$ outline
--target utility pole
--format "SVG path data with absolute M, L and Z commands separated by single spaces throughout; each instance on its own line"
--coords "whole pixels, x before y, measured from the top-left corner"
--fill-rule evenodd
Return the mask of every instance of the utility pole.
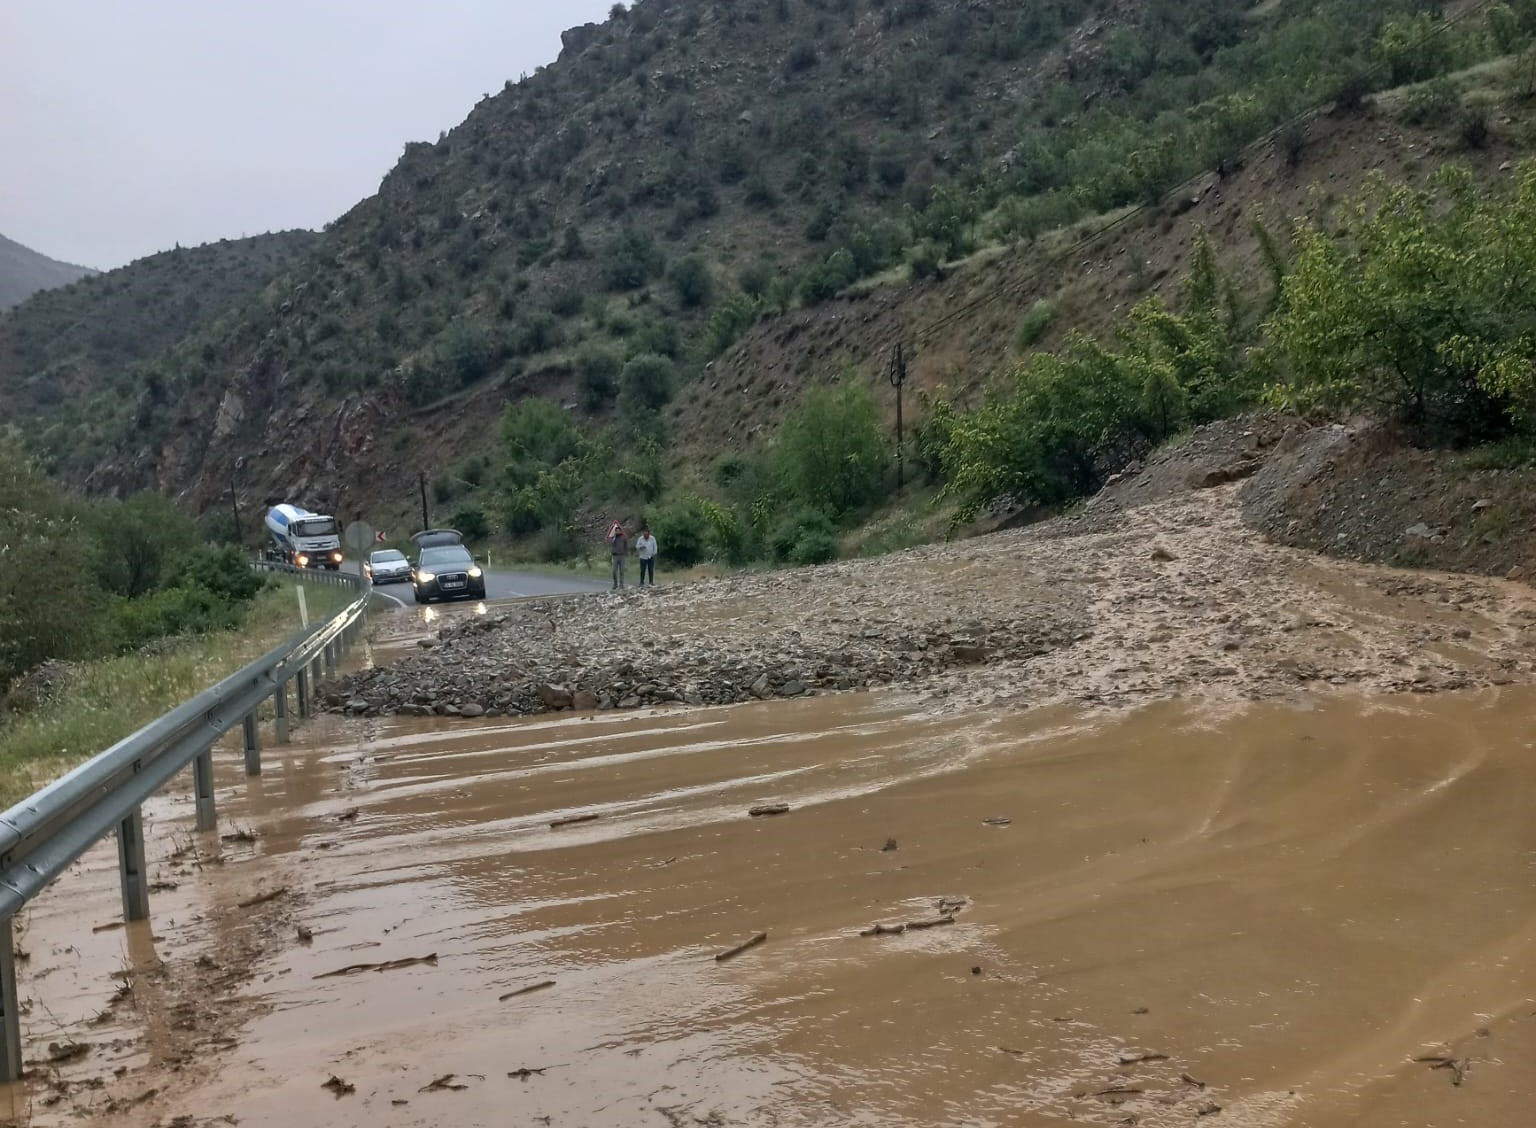
M 903 393 L 902 389 L 906 379 L 906 368 L 902 344 L 898 341 L 895 348 L 888 376 L 889 381 L 896 391 L 896 444 L 898 479 L 898 489 L 903 488 L 904 482 Z
M 243 532 L 234 476 L 232 474 L 229 481 L 234 525 L 234 537 L 236 545 L 243 545 Z
M 422 470 L 419 474 L 419 486 L 422 516 L 422 528 L 426 529 L 431 527 L 429 514 L 426 485 L 426 474 Z

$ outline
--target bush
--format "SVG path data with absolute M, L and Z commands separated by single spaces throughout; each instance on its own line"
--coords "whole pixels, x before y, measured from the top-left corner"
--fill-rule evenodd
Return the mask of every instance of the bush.
M 1055 316 L 1055 304 L 1047 300 L 1041 299 L 1035 302 L 1022 320 L 1016 339 L 1016 347 L 1021 351 L 1026 350 L 1038 342 L 1048 329 Z
M 624 367 L 620 376 L 620 411 L 659 410 L 671 399 L 676 368 L 668 358 L 654 353 L 636 355 Z
M 832 387 L 813 387 L 800 406 L 785 419 L 775 440 L 774 455 L 780 479 L 788 495 L 804 506 L 841 518 L 882 498 L 887 490 L 891 448 L 872 394 L 864 386 L 848 382 Z
M 606 273 L 608 285 L 614 290 L 632 290 L 641 288 L 653 277 L 665 269 L 665 259 L 651 236 L 635 227 L 625 227 L 609 245 Z
M 770 537 L 769 546 L 776 562 L 800 565 L 823 563 L 834 559 L 838 556 L 836 523 L 821 509 L 803 508 L 794 512 L 776 525 Z
M 682 257 L 673 264 L 668 273 L 668 277 L 681 305 L 686 309 L 693 309 L 708 305 L 712 299 L 714 282 L 708 264 L 701 256 L 695 254 Z
M 615 348 L 590 342 L 580 348 L 574 357 L 574 365 L 580 386 L 584 405 L 590 411 L 598 411 L 607 407 L 613 401 L 618 389 L 618 378 L 623 366 L 622 356 Z
M 943 252 L 941 247 L 932 240 L 922 240 L 909 251 L 908 264 L 911 276 L 915 280 L 938 279 L 943 277 Z
M 711 526 L 703 505 L 698 498 L 679 499 L 649 515 L 649 523 L 658 543 L 658 556 L 672 566 L 687 568 L 700 563 L 705 557 Z
M 465 505 L 456 510 L 450 518 L 450 527 L 457 529 L 470 541 L 479 541 L 485 539 L 490 533 L 490 526 L 484 511 L 479 505 Z

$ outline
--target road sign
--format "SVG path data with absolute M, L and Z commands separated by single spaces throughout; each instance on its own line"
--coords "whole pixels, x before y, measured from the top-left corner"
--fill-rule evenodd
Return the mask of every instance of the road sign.
M 380 530 L 376 532 L 374 539 L 376 543 L 386 543 L 388 538 L 386 531 Z
M 354 557 L 360 558 L 368 554 L 375 542 L 375 533 L 371 526 L 361 521 L 354 521 L 348 525 L 345 531 L 345 544 Z

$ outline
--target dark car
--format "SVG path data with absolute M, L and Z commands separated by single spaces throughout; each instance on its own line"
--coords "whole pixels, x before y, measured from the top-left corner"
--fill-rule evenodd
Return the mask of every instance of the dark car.
M 410 580 L 411 567 L 403 553 L 394 549 L 383 549 L 370 553 L 363 565 L 363 573 L 375 585 L 397 582 L 406 582 Z
M 484 573 L 462 543 L 421 548 L 411 574 L 414 595 L 417 603 L 427 603 L 437 599 L 484 599 L 486 594 Z
M 448 545 L 462 545 L 464 536 L 457 530 L 443 528 L 423 529 L 412 534 L 410 538 L 418 550 L 433 547 Z

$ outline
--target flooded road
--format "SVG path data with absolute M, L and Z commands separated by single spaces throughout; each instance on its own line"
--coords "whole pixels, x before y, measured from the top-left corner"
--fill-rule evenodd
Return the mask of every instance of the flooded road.
M 759 705 L 486 723 L 408 718 L 311 722 L 249 788 L 231 754 L 220 765 L 221 839 L 190 832 L 191 805 L 178 795 L 152 809 L 153 927 L 117 928 L 115 852 L 100 847 L 35 904 L 23 935 L 28 1057 L 45 1063 L 7 1098 L 17 1123 L 147 1125 L 823 1125 L 1512 1125 L 1527 1123 L 1536 1085 L 1536 752 L 1536 690 L 1509 690 L 1215 709 L 1168 702 L 1106 718 L 1067 709 L 925 715 L 882 695 L 852 694 Z M 768 939 L 724 963 L 714 957 L 764 931 Z M 750 817 L 758 804 L 788 804 L 784 814 Z

